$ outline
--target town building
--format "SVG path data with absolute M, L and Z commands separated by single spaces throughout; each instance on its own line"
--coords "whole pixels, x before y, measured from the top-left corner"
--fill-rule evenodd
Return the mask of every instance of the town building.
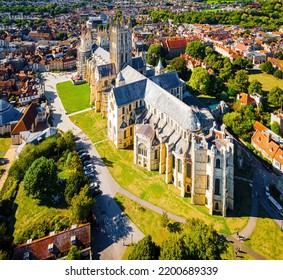
M 14 249 L 13 260 L 47 260 L 62 259 L 65 257 L 72 246 L 77 246 L 79 249 L 83 258 L 90 259 L 91 255 L 91 228 L 89 223 L 86 224 L 74 225 L 69 229 L 63 231 L 57 232 L 51 232 L 50 235 L 36 240 L 29 239 L 26 243 L 19 246 Z
M 174 185 L 180 192 L 181 196 L 190 195 L 192 204 L 206 205 L 210 214 L 219 213 L 226 217 L 228 209 L 233 210 L 234 206 L 234 147 L 232 139 L 225 134 L 225 127 L 217 128 L 209 111 L 201 110 L 196 110 L 182 101 L 185 89 L 185 84 L 178 76 L 176 71 L 166 73 L 160 61 L 154 75 L 148 78 L 142 68 L 135 67 L 144 63 L 141 57 L 132 57 L 132 30 L 130 21 L 121 20 L 117 19 L 115 24 L 110 20 L 110 53 L 98 46 L 94 45 L 91 59 L 86 60 L 86 80 L 91 88 L 91 101 L 95 106 L 95 110 L 102 113 L 103 117 L 107 118 L 108 126 L 108 136 L 118 150 L 133 146 L 134 150 L 134 163 L 150 171 L 156 170 L 165 175 L 166 183 Z M 81 41 L 85 40 L 84 34 Z M 86 45 L 83 41 L 80 45 Z

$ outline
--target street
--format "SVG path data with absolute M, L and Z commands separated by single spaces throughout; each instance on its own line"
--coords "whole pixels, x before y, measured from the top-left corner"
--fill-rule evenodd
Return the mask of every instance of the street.
M 61 101 L 56 92 L 56 83 L 70 80 L 71 74 L 67 75 L 63 75 L 51 73 L 45 73 L 42 75 L 45 79 L 45 95 L 52 107 L 53 125 L 63 131 L 72 130 L 75 136 L 77 136 L 81 138 L 79 145 L 88 151 L 95 166 L 96 171 L 94 180 L 99 181 L 102 195 L 96 197 L 95 207 L 93 211 L 98 222 L 98 227 L 95 228 L 92 235 L 92 239 L 93 259 L 108 260 L 117 260 L 121 259 L 128 245 L 138 241 L 144 237 L 144 235 L 121 210 L 114 199 L 115 195 L 121 188 L 112 177 L 100 156 L 92 143 L 84 133 L 75 125 L 74 125 L 66 114 Z

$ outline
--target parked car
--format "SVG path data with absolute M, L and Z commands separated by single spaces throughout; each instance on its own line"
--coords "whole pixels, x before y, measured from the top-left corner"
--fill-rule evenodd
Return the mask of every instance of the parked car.
M 88 150 L 86 150 L 82 148 L 79 150 L 78 149 L 78 154 L 81 155 L 88 152 L 86 151 Z
M 92 179 L 96 176 L 92 173 L 88 173 L 90 174 L 84 174 L 89 178 L 87 179 Z
M 89 164 L 83 167 L 84 171 L 88 170 L 89 169 L 94 169 L 94 167 L 92 163 Z
M 89 169 L 84 171 L 85 175 L 92 174 L 94 170 L 93 169 Z
M 83 162 L 84 167 L 85 166 L 92 163 L 92 161 L 90 160 L 86 160 L 84 161 Z
M 2 158 L 1 160 L 0 158 L 0 165 L 3 165 L 7 163 L 7 160 L 6 160 Z
M 82 154 L 84 155 L 80 157 L 82 161 L 89 160 L 90 160 L 90 155 L 88 154 Z
M 93 197 L 96 196 L 103 194 L 101 193 L 103 192 L 99 189 L 92 191 L 91 194 Z
M 91 182 L 89 186 L 90 189 L 94 188 L 95 190 L 95 188 L 99 188 L 100 186 L 98 182 Z

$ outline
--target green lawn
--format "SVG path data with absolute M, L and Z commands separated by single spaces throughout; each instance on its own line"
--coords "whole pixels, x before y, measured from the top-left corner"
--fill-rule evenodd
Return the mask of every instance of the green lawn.
M 277 260 L 283 260 L 283 232 L 280 228 L 273 220 L 269 218 L 268 214 L 261 208 L 260 209 L 259 216 L 256 227 L 254 231 L 249 240 L 245 242 L 245 245 L 256 251 L 268 259 Z
M 251 81 L 256 79 L 257 80 L 263 85 L 263 90 L 266 91 L 270 91 L 272 88 L 277 86 L 283 89 L 283 80 L 280 80 L 276 78 L 272 75 L 260 72 L 253 74 L 249 74 L 249 80 Z
M 9 148 L 11 144 L 11 138 L 10 136 L 8 137 L 0 137 L 0 158 L 3 158 L 5 154 Z
M 88 84 L 74 85 L 71 81 L 67 81 L 65 82 L 61 82 L 56 85 L 56 89 L 59 95 L 64 107 L 68 114 L 76 112 L 90 107 L 90 88 Z
M 168 238 L 170 234 L 167 228 L 162 227 L 161 222 L 161 215 L 149 209 L 141 207 L 138 203 L 135 202 L 120 194 L 117 194 L 115 198 L 118 203 L 123 211 L 127 214 L 133 223 L 146 235 L 151 235 L 154 242 L 159 245 Z M 223 257 L 223 259 L 233 259 L 233 246 L 229 244 L 230 245 L 227 251 Z M 128 259 L 128 256 L 132 249 L 130 245 L 126 251 L 123 257 L 124 260 Z M 169 223 L 175 222 L 170 220 Z
M 17 210 L 15 215 L 14 234 L 14 243 L 19 244 L 26 241 L 27 238 L 31 238 L 31 236 L 26 236 L 28 227 L 31 235 L 38 231 L 42 229 L 38 226 L 44 222 L 49 226 L 52 222 L 52 224 L 61 223 L 63 219 L 69 222 L 70 211 L 59 204 L 57 208 L 49 205 L 43 205 L 36 199 L 26 196 L 22 185 L 20 185 L 15 201 L 17 206 Z M 22 237 L 25 236 L 26 238 Z M 33 225 L 33 227 L 30 226 Z M 56 228 L 53 229 L 56 230 Z
M 236 232 L 236 228 L 242 228 L 247 222 L 248 218 L 246 215 L 242 217 L 235 217 L 224 218 L 221 216 L 212 216 L 208 214 L 208 209 L 204 206 L 197 206 L 191 205 L 189 197 L 182 198 L 174 185 L 169 185 L 165 183 L 165 176 L 156 172 L 149 172 L 133 163 L 133 149 L 117 150 L 110 140 L 95 145 L 98 151 L 115 180 L 124 188 L 128 190 L 137 196 L 158 206 L 169 212 L 176 214 L 185 218 L 189 218 L 193 217 L 201 219 L 207 223 L 213 223 L 217 231 L 228 234 Z M 101 139 L 107 139 L 105 126 L 106 122 L 102 119 L 100 114 L 92 111 L 70 117 L 72 121 L 77 121 L 77 124 L 92 141 L 94 143 Z

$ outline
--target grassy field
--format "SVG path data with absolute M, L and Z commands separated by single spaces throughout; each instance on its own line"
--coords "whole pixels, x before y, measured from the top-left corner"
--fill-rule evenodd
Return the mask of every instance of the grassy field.
M 16 197 L 15 202 L 17 206 L 17 209 L 15 217 L 14 232 L 14 242 L 17 244 L 27 241 L 23 239 L 23 235 L 27 228 L 30 228 L 31 224 L 34 225 L 38 225 L 45 221 L 49 224 L 51 220 L 60 222 L 64 219 L 68 220 L 70 215 L 69 210 L 58 205 L 58 207 L 54 207 L 49 205 L 42 205 L 38 200 L 25 195 L 24 190 L 22 185 L 20 185 L 18 193 Z M 39 228 L 32 229 L 31 233 L 40 230 Z
M 273 220 L 269 218 L 268 214 L 261 208 L 260 209 L 259 216 L 256 227 L 254 231 L 249 240 L 245 242 L 245 245 L 256 251 L 268 259 L 277 260 L 283 260 L 283 232 L 280 228 Z
M 88 84 L 74 85 L 71 81 L 67 81 L 65 82 L 61 82 L 56 85 L 56 89 L 59 95 L 65 109 L 65 110 L 68 114 L 82 110 L 90 107 L 90 88 Z
M 10 136 L 8 137 L 0 137 L 0 158 L 3 158 L 5 154 L 9 148 L 11 144 L 11 138 Z
M 115 198 L 117 202 L 120 206 L 122 210 L 126 213 L 134 224 L 138 226 L 141 231 L 146 235 L 151 235 L 154 242 L 160 245 L 168 238 L 170 234 L 167 228 L 162 227 L 161 222 L 161 215 L 153 211 L 146 208 L 140 207 L 140 205 L 124 196 L 118 194 Z M 233 259 L 233 250 L 234 250 L 233 246 L 229 244 L 229 247 L 226 253 L 223 255 L 223 259 L 229 260 Z M 130 245 L 126 251 L 123 257 L 124 260 L 128 260 L 128 256 L 132 249 Z M 170 220 L 169 223 L 175 222 Z
M 217 231 L 228 234 L 236 232 L 236 228 L 243 228 L 246 224 L 248 219 L 247 215 L 241 216 L 235 215 L 232 217 L 224 218 L 221 216 L 212 216 L 208 214 L 208 209 L 204 206 L 199 206 L 191 205 L 189 197 L 182 198 L 176 188 L 172 185 L 165 184 L 165 176 L 156 172 L 149 172 L 133 163 L 133 150 L 129 149 L 117 150 L 110 140 L 95 145 L 98 151 L 115 180 L 124 188 L 128 190 L 137 196 L 158 206 L 169 212 L 176 214 L 185 218 L 189 218 L 193 217 L 202 219 L 206 223 L 213 223 Z M 91 111 L 70 117 L 72 121 L 77 121 L 77 124 L 95 144 L 100 139 L 107 139 L 106 131 L 103 128 L 106 124 L 105 120 L 102 120 L 101 115 Z
M 257 73 L 255 73 L 249 74 L 249 80 L 251 81 L 256 79 L 257 80 L 263 85 L 263 90 L 266 91 L 270 91 L 272 88 L 277 86 L 283 89 L 283 80 L 280 80 L 276 78 L 272 75 L 260 72 L 259 70 Z

